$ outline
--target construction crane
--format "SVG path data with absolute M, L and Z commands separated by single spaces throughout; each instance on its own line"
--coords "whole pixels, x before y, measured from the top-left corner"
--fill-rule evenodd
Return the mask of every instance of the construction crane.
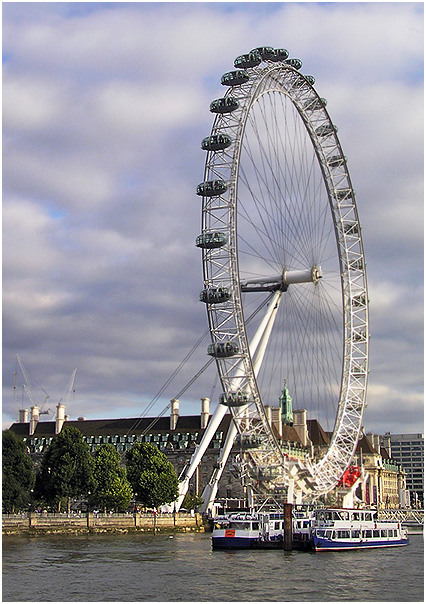
M 17 354 L 16 357 L 20 367 L 25 380 L 24 389 L 29 399 L 33 406 L 39 407 L 40 403 L 38 402 L 34 393 L 28 373 L 19 354 Z M 41 410 L 49 398 L 48 393 L 40 386 L 43 391 L 46 395 L 45 401 L 41 406 Z M 40 410 L 40 414 L 49 414 L 51 409 L 49 409 L 45 411 Z

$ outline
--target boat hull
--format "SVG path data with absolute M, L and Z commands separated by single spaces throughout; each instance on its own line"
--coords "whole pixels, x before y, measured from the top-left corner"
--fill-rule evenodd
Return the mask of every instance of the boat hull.
M 214 550 L 223 549 L 249 549 L 253 547 L 253 543 L 258 540 L 256 538 L 238 537 L 212 537 L 212 547 Z
M 312 535 L 312 548 L 315 552 L 334 551 L 339 551 L 359 549 L 387 548 L 392 547 L 399 547 L 408 545 L 410 540 L 404 539 L 388 541 L 375 540 L 367 541 L 335 541 L 317 537 L 318 536 Z

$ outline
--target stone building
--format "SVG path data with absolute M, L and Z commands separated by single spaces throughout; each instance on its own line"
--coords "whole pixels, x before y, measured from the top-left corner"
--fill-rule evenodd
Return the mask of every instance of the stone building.
M 38 408 L 32 407 L 30 414 L 25 410 L 20 413 L 20 421 L 9 427 L 16 435 L 24 440 L 32 457 L 37 465 L 46 449 L 65 424 L 77 428 L 93 453 L 100 444 L 111 443 L 123 456 L 137 442 L 150 442 L 164 452 L 173 465 L 178 476 L 182 475 L 202 437 L 210 419 L 209 399 L 202 398 L 200 415 L 185 416 L 179 414 L 179 401 L 172 399 L 170 416 L 157 418 L 130 418 L 87 420 L 82 417 L 71 421 L 65 414 L 65 406 L 58 404 L 56 421 L 41 421 Z M 361 497 L 367 503 L 395 507 L 399 505 L 401 493 L 405 486 L 404 475 L 385 451 L 377 450 L 364 435 L 358 444 L 354 465 L 362 465 L 368 477 L 362 487 Z M 305 410 L 292 410 L 291 424 L 284 422 L 281 407 L 266 407 L 265 411 L 275 434 L 286 456 L 294 460 L 308 458 L 318 460 L 325 454 L 330 442 L 330 433 L 324 431 L 317 420 L 307 420 Z M 190 494 L 201 495 L 212 474 L 231 421 L 231 414 L 226 414 L 220 424 L 189 484 Z M 244 499 L 245 493 L 237 473 L 232 466 L 236 456 L 240 451 L 237 440 L 220 479 L 217 499 Z

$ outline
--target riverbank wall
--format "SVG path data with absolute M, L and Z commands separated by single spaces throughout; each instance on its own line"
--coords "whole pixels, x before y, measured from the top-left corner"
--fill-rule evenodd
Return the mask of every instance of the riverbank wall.
M 2 515 L 2 536 L 23 534 L 35 536 L 56 533 L 60 534 L 67 533 L 75 533 L 140 532 L 150 534 L 172 532 L 204 532 L 202 516 L 198 514 L 192 515 L 188 513 L 164 514 L 95 514 L 91 512 L 84 514 L 52 514 L 32 512 L 26 514 Z

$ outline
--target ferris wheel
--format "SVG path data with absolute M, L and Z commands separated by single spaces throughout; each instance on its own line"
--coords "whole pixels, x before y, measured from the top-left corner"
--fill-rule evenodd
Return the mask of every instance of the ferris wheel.
M 225 461 L 234 442 L 240 443 L 239 470 L 245 484 L 255 491 L 286 493 L 294 483 L 304 496 L 323 495 L 333 488 L 350 463 L 358 441 L 364 409 L 368 369 L 368 300 L 364 254 L 355 196 L 343 151 L 323 98 L 314 89 L 315 78 L 300 74 L 301 60 L 288 57 L 287 50 L 261 47 L 235 59 L 234 69 L 221 77 L 226 93 L 211 103 L 210 111 L 215 115 L 210 135 L 201 142 L 207 154 L 203 180 L 196 189 L 202 200 L 202 228 L 196 244 L 202 250 L 204 286 L 199 298 L 206 306 L 212 342 L 207 351 L 216 361 L 222 389 L 219 415 L 230 409 L 233 420 L 221 459 Z M 294 409 L 303 409 L 332 434 L 328 450 L 319 462 L 291 458 L 271 424 L 271 408 L 279 406 L 280 393 L 292 396 Z

